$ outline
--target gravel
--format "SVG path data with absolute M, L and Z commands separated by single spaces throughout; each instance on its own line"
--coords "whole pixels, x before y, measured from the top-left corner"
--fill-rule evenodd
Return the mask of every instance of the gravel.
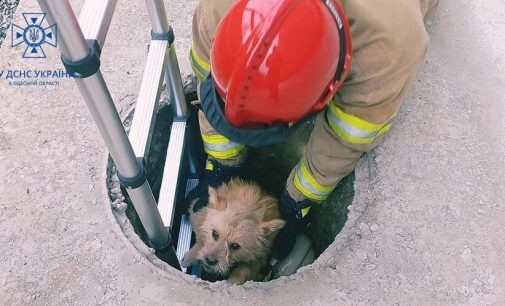
M 0 47 L 1 47 L 4 41 L 7 34 L 7 32 L 9 28 L 12 23 L 12 17 L 19 3 L 19 0 L 0 0 Z

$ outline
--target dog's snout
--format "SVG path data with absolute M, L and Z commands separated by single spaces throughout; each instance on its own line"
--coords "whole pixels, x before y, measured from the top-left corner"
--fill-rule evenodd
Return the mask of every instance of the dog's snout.
M 218 261 L 217 260 L 215 257 L 206 257 L 205 260 L 206 264 L 210 265 L 208 266 L 213 266 L 217 264 Z

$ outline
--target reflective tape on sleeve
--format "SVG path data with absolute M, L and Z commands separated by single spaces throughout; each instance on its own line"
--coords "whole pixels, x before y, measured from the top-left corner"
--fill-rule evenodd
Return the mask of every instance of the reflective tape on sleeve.
M 392 126 L 392 122 L 396 116 L 396 112 L 385 124 L 377 124 L 366 121 L 354 115 L 346 113 L 339 107 L 330 101 L 326 115 L 329 123 L 333 131 L 345 141 L 356 144 L 370 144 L 380 135 L 390 130 Z
M 200 80 L 204 80 L 206 78 L 210 71 L 210 64 L 206 62 L 200 57 L 198 55 L 194 50 L 193 46 L 190 52 L 190 56 L 189 56 L 192 69 Z
M 222 135 L 218 134 L 206 135 L 202 134 L 203 143 L 205 152 L 211 156 L 218 159 L 229 159 L 238 156 L 245 146 L 231 141 L 226 137 Z
M 303 160 L 298 163 L 295 169 L 294 180 L 294 184 L 297 189 L 306 197 L 312 200 L 317 201 L 324 201 L 333 190 L 335 186 L 324 186 L 318 183 L 311 173 Z

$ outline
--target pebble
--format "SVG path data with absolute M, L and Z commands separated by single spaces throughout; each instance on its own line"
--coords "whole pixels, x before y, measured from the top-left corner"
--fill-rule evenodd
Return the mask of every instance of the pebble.
M 113 174 L 111 178 L 111 181 L 114 182 L 119 182 L 119 178 L 118 178 L 117 174 Z
M 120 193 L 121 195 L 121 189 L 117 187 L 116 188 L 112 188 L 110 191 L 111 193 L 119 195 Z
M 117 199 L 113 201 L 111 205 L 116 211 L 123 212 L 127 209 L 127 204 L 118 199 Z
M 126 211 L 127 207 L 127 203 L 123 202 L 122 202 L 117 206 L 117 210 L 121 212 L 122 212 Z
M 358 249 L 355 253 L 356 257 L 361 261 L 367 260 L 365 259 L 369 256 L 368 255 L 365 251 Z
M 19 0 L 15 0 L 11 1 L 0 1 L 0 47 L 4 41 L 5 37 L 6 37 L 7 31 L 12 21 L 12 15 L 16 8 L 19 2 Z
M 496 276 L 492 275 L 490 275 L 487 281 L 487 284 L 488 282 L 489 286 L 493 286 L 495 282 L 496 278 Z
M 379 228 L 380 227 L 376 224 L 372 224 L 370 227 L 370 230 L 374 232 L 378 230 Z
M 461 254 L 460 257 L 460 259 L 465 260 L 471 260 L 472 258 L 472 250 L 469 248 L 465 248 Z
M 358 226 L 361 231 L 367 231 L 369 229 L 369 225 L 367 223 L 363 222 L 360 222 Z
M 458 288 L 457 287 L 457 291 L 461 294 L 467 297 L 469 297 L 473 296 L 474 290 L 471 288 L 466 286 L 462 286 Z
M 373 270 L 377 268 L 377 265 L 373 264 L 368 264 L 367 266 L 366 264 L 366 269 L 369 270 Z
M 479 286 L 483 284 L 483 282 L 478 279 L 473 279 L 472 282 L 474 285 Z

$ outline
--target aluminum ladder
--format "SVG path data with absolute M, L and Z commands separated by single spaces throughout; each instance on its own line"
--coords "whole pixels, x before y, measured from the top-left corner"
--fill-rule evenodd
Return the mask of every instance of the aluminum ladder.
M 154 248 L 158 257 L 179 270 L 180 262 L 190 246 L 192 229 L 188 217 L 182 216 L 176 253 L 169 230 L 173 226 L 175 205 L 179 189 L 183 158 L 187 155 L 190 167 L 197 168 L 195 156 L 187 149 L 189 132 L 188 125 L 189 111 L 186 102 L 174 45 L 174 35 L 166 17 L 165 7 L 162 0 L 145 0 L 152 29 L 151 34 L 152 38 L 129 136 L 125 131 L 101 72 L 99 59 L 105 40 L 117 0 L 86 0 L 78 20 L 75 15 L 68 0 L 38 0 L 39 5 L 51 24 L 57 23 L 62 62 L 74 78 L 92 116 L 107 146 L 117 168 L 121 184 L 126 189 L 131 200 L 147 233 L 150 246 Z M 160 91 L 164 78 L 167 85 L 174 115 L 158 204 L 156 202 L 149 184 L 143 161 L 147 160 L 155 118 L 158 108 Z M 199 182 L 195 179 L 188 179 L 186 186 L 186 193 Z

